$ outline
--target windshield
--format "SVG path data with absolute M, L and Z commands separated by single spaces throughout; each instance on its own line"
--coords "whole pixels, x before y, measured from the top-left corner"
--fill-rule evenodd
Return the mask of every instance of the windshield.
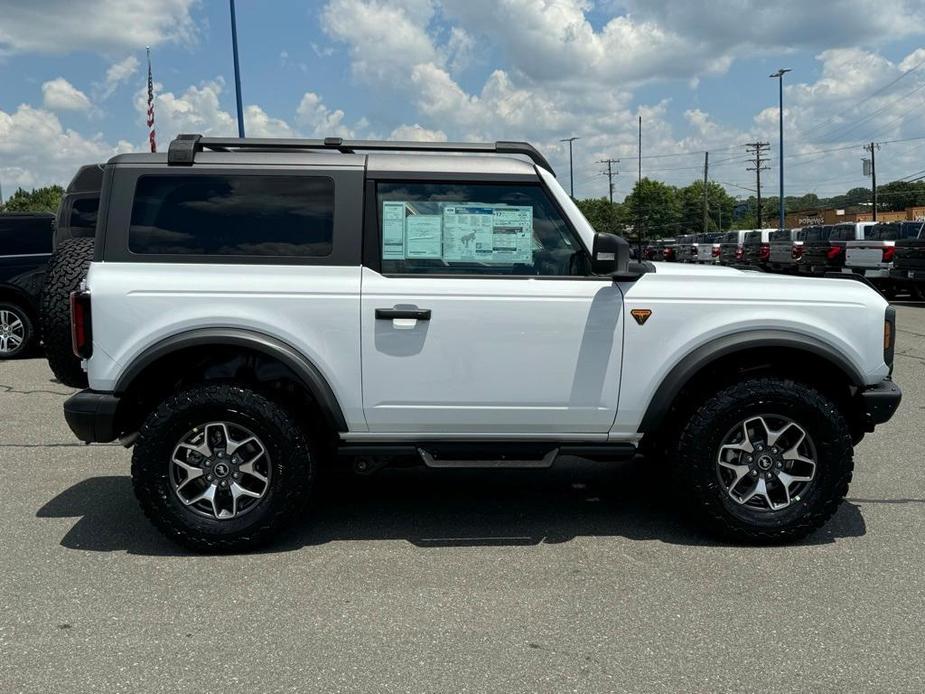
M 921 238 L 922 233 L 925 228 L 925 223 L 918 221 L 902 222 L 901 239 L 912 239 Z
M 825 225 L 823 226 L 819 226 L 811 227 L 805 231 L 805 236 L 804 240 L 808 242 L 819 241 L 827 241 L 833 228 L 831 225 Z
M 834 227 L 829 237 L 829 240 L 840 240 L 842 241 L 855 240 L 856 228 L 854 224 L 839 224 Z

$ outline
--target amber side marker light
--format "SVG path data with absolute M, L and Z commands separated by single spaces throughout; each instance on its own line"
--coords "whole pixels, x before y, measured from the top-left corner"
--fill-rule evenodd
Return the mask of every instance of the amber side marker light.
M 648 319 L 651 316 L 652 312 L 650 309 L 633 309 L 630 313 L 639 325 L 643 325 Z

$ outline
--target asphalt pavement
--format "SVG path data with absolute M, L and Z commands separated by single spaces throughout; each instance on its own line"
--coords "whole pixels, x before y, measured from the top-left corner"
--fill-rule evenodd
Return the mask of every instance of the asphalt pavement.
M 662 493 L 667 484 L 642 461 L 615 466 L 574 462 L 548 471 L 468 471 L 388 470 L 368 479 L 325 483 L 303 521 L 263 553 L 217 557 L 191 555 L 161 538 L 137 509 L 128 474 L 130 452 L 118 445 L 84 447 L 72 437 L 60 407 L 71 390 L 56 383 L 42 358 L 0 363 L 0 692 L 10 692 L 698 692 L 702 691 L 925 692 L 925 438 L 921 429 L 925 407 L 925 308 L 899 306 L 895 378 L 905 392 L 898 415 L 857 447 L 855 481 L 834 520 L 799 545 L 763 548 L 719 544 L 688 524 Z

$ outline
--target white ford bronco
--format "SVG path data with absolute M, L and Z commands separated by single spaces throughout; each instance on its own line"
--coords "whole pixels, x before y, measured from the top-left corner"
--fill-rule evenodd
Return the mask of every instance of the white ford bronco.
M 671 467 L 670 479 L 706 526 L 736 541 L 771 542 L 800 538 L 830 518 L 849 489 L 854 444 L 895 412 L 902 394 L 892 380 L 895 314 L 878 292 L 858 280 L 789 277 L 694 265 L 632 263 L 623 238 L 595 232 L 557 181 L 543 156 L 526 143 L 475 144 L 209 138 L 189 134 L 172 141 L 168 153 L 117 155 L 104 168 L 94 259 L 83 287 L 71 295 L 74 351 L 82 358 L 90 385 L 63 405 L 68 424 L 80 440 L 131 445 L 134 490 L 145 513 L 162 532 L 188 547 L 205 551 L 240 550 L 266 541 L 304 506 L 320 465 L 330 462 L 367 470 L 409 460 L 432 467 L 548 467 L 560 456 L 622 461 L 642 452 Z

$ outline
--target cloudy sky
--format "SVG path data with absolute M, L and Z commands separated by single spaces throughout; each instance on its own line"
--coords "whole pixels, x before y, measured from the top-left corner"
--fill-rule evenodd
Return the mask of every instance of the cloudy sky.
M 879 140 L 878 177 L 883 182 L 925 170 L 925 2 L 919 0 L 269 0 L 237 0 L 238 26 L 247 135 L 472 140 L 526 139 L 543 149 L 567 186 L 569 153 L 559 139 L 575 135 L 575 191 L 578 198 L 607 194 L 598 159 L 617 158 L 616 198 L 621 199 L 636 182 L 637 116 L 643 115 L 643 175 L 683 185 L 702 174 L 703 151 L 710 150 L 711 176 L 738 197 L 754 187 L 754 175 L 746 171 L 744 143 L 759 140 L 772 143 L 764 193 L 777 194 L 777 82 L 767 77 L 780 66 L 792 69 L 785 82 L 787 192 L 829 195 L 870 182 L 861 176 L 862 141 Z M 159 141 L 163 147 L 178 132 L 234 135 L 236 126 L 228 5 L 224 0 L 0 0 L 0 183 L 6 196 L 15 188 L 67 182 L 78 165 L 146 146 L 144 46 L 152 46 Z

